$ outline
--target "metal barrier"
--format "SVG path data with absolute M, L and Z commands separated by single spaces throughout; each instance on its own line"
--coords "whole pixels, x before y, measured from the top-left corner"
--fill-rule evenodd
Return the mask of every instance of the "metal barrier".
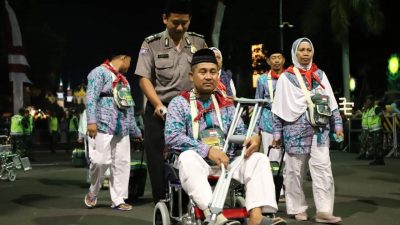
M 347 145 L 341 150 L 344 152 L 352 152 L 351 148 L 352 146 L 352 134 L 357 133 L 355 134 L 360 133 L 362 132 L 361 125 L 361 119 L 359 118 L 355 118 L 347 117 L 345 121 L 346 121 L 345 123 L 347 126 Z
M 395 157 L 399 157 L 400 155 L 398 148 L 397 131 L 397 127 L 400 126 L 399 116 L 397 114 L 393 114 L 389 116 L 385 116 L 382 122 L 383 127 L 386 134 L 391 134 L 392 142 L 392 148 L 388 154 L 387 153 L 386 157 L 391 157 L 391 156 Z

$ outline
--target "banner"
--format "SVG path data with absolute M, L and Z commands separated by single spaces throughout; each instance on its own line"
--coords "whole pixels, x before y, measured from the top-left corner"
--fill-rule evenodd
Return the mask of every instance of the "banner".
M 14 114 L 18 113 L 19 109 L 24 106 L 23 99 L 23 83 L 32 83 L 27 76 L 29 65 L 27 60 L 25 56 L 25 51 L 23 46 L 21 34 L 18 21 L 14 11 L 9 4 L 7 0 L 5 0 L 5 7 L 8 14 L 6 25 L 6 33 L 8 40 L 8 57 L 9 79 L 13 84 L 13 105 Z

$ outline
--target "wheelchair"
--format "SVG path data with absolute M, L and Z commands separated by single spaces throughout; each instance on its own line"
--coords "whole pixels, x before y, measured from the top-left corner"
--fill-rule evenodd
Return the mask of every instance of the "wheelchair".
M 158 202 L 155 207 L 153 213 L 153 225 L 160 225 L 180 224 L 185 225 L 202 225 L 206 218 L 202 210 L 198 208 L 193 200 L 185 192 L 182 187 L 179 179 L 178 170 L 172 165 L 177 156 L 172 153 L 168 157 L 164 165 L 165 171 L 164 179 L 168 182 L 166 198 Z M 232 165 L 229 171 L 222 168 L 220 176 L 209 176 L 208 180 L 211 186 L 214 187 L 212 202 L 210 204 L 211 215 L 209 224 L 214 224 L 218 214 L 221 213 L 229 220 L 237 220 L 246 225 L 249 216 L 245 206 L 244 185 L 234 180 L 231 183 L 231 178 L 225 179 L 236 169 L 243 157 L 243 152 L 242 150 L 238 164 Z M 248 99 L 240 98 L 235 100 L 237 103 L 235 114 L 232 125 L 229 129 L 225 144 L 223 151 L 226 152 L 229 144 L 242 144 L 245 139 L 251 136 L 262 108 L 260 105 L 266 103 L 265 100 L 257 99 Z M 250 122 L 247 135 L 232 135 L 237 126 L 237 122 L 242 114 L 244 105 L 254 105 L 253 115 Z M 231 201 L 226 201 L 227 197 Z
M 10 139 L 9 137 L 4 135 L 0 135 L 0 179 L 3 180 L 7 180 L 7 179 L 11 182 L 15 181 L 17 176 L 16 170 L 22 169 L 25 171 L 32 169 L 30 165 L 30 161 L 27 157 L 21 158 L 20 155 L 12 152 L 12 147 L 9 140 Z

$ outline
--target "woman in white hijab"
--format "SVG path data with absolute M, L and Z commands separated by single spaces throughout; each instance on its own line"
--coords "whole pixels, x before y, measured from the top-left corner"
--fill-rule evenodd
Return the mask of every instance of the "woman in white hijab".
M 221 51 L 218 48 L 214 47 L 210 47 L 211 50 L 213 50 L 217 60 L 219 72 L 219 80 L 217 88 L 221 90 L 225 94 L 228 96 L 232 96 L 232 97 L 236 96 L 236 90 L 232 77 L 232 72 L 229 70 L 223 70 L 223 59 Z
M 287 213 L 294 216 L 296 220 L 304 221 L 309 219 L 306 211 L 308 207 L 302 187 L 307 162 L 311 173 L 313 194 L 317 212 L 315 217 L 317 222 L 328 223 L 340 223 L 342 218 L 333 216 L 334 194 L 334 184 L 329 153 L 329 132 L 334 131 L 338 139 L 343 139 L 343 130 L 342 121 L 331 86 L 325 73 L 312 63 L 314 52 L 313 43 L 307 38 L 301 38 L 294 41 L 291 52 L 293 64 L 280 77 L 276 86 L 276 94 L 272 107 L 272 111 L 278 118 L 274 120 L 273 131 L 274 143 L 280 143 L 282 138 L 287 154 L 284 176 L 285 193 Z M 315 107 L 314 103 L 318 107 L 322 106 L 325 111 L 323 115 L 312 112 Z M 315 119 L 315 115 L 322 116 L 322 120 Z M 326 123 L 316 123 L 322 121 Z M 320 97 L 318 99 L 312 97 Z

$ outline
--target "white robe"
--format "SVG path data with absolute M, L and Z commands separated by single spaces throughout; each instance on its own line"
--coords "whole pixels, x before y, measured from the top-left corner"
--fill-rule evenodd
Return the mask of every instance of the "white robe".
M 293 122 L 297 120 L 307 109 L 307 102 L 303 92 L 300 87 L 295 86 L 287 77 L 285 72 L 278 80 L 276 86 L 275 96 L 271 111 L 282 119 L 288 122 Z M 320 85 L 316 88 L 309 92 L 312 97 L 317 91 L 321 91 L 321 94 L 328 95 L 330 99 L 330 107 L 332 111 L 338 108 L 338 104 L 337 103 L 331 86 L 327 77 L 323 71 L 323 77 L 321 82 L 325 89 L 323 89 Z

